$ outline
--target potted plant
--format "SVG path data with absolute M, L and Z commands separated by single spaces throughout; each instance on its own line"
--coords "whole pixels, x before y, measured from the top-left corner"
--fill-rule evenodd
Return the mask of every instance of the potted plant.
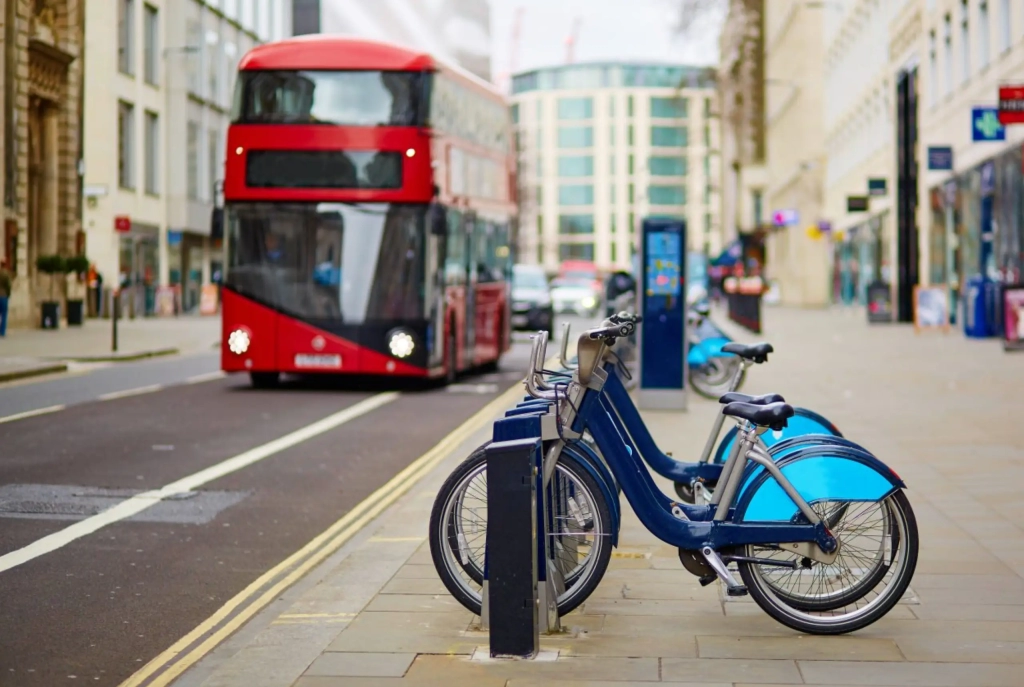
M 82 254 L 65 259 L 65 274 L 74 275 L 74 279 L 69 284 L 67 306 L 67 322 L 69 326 L 82 326 L 84 319 L 84 280 L 90 266 L 88 258 Z
M 59 255 L 40 255 L 36 261 L 36 266 L 39 271 L 50 276 L 50 300 L 41 303 L 41 324 L 43 329 L 59 329 L 60 314 L 59 303 L 54 294 L 55 276 L 64 273 L 65 259 Z
M 12 292 L 13 278 L 10 272 L 0 267 L 0 337 L 5 336 L 6 330 L 9 298 Z

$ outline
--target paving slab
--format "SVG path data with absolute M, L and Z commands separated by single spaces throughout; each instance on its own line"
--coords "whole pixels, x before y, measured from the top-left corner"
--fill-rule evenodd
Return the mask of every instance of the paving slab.
M 884 663 L 825 661 L 799 661 L 799 668 L 807 684 L 836 685 L 855 687 L 872 687 L 879 684 L 890 684 L 902 687 L 1020 687 L 1022 680 L 1021 668 L 1015 665 L 987 663 L 922 662 Z
M 342 653 L 329 652 L 322 655 L 310 666 L 304 675 L 311 676 L 363 677 L 402 677 L 416 658 L 415 653 L 358 653 L 354 652 Z
M 859 660 L 874 661 L 901 661 L 905 658 L 893 639 L 870 639 L 851 637 L 796 636 L 782 637 L 703 636 L 697 635 L 698 654 L 700 658 L 745 659 Z
M 732 683 L 754 679 L 766 684 L 803 684 L 803 679 L 795 661 L 789 660 L 743 660 L 709 659 L 663 659 L 661 666 L 662 679 L 667 681 L 690 682 L 721 682 Z

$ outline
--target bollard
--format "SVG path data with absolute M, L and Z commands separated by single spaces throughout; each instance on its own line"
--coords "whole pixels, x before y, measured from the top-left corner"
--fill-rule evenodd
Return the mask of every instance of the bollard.
M 118 333 L 117 324 L 120 312 L 120 305 L 121 289 L 115 289 L 113 296 L 113 305 L 111 318 L 112 320 L 112 352 L 116 353 L 118 350 Z
M 486 541 L 484 594 L 490 632 L 490 657 L 534 657 L 539 649 L 537 536 L 538 537 L 536 472 L 542 445 L 539 437 L 492 443 L 486 448 L 488 515 Z

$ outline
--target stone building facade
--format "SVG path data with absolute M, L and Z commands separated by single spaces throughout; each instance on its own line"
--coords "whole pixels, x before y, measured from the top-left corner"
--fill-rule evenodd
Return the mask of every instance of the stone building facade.
M 82 68 L 82 2 L 78 0 L 3 0 L 0 33 L 0 72 L 3 76 L 3 101 L 0 110 L 0 159 L 0 186 L 3 192 L 0 264 L 15 275 L 9 307 L 10 325 L 21 326 L 39 323 L 39 302 L 50 297 L 48 275 L 39 274 L 34 264 L 39 256 L 59 253 L 68 256 L 84 251 L 80 222 L 81 212 L 79 175 Z

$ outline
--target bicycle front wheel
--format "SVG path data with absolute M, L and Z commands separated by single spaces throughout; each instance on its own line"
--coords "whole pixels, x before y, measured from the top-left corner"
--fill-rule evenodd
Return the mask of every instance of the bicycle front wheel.
M 555 563 L 564 576 L 565 589 L 556 600 L 560 616 L 569 613 L 585 601 L 600 582 L 607 568 L 611 554 L 611 511 L 597 483 L 576 458 L 563 452 L 558 461 L 545 497 L 551 518 L 549 535 Z M 432 510 L 429 528 L 429 541 L 435 569 L 448 590 L 465 608 L 478 615 L 481 611 L 484 552 L 487 520 L 486 455 L 479 449 L 455 470 L 439 491 Z

